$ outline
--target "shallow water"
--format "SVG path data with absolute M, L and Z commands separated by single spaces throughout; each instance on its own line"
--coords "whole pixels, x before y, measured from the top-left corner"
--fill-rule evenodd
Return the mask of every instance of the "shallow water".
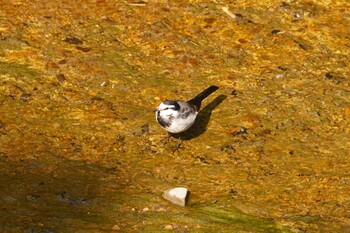
M 181 232 L 350 232 L 349 123 L 350 119 L 349 54 L 349 1 L 275 1 L 203 2 L 197 1 L 169 3 L 165 1 L 116 2 L 112 1 L 54 1 L 48 2 L 19 0 L 1 4 L 0 15 L 0 163 L 0 228 L 2 232 L 108 232 L 113 230 L 123 232 L 166 232 L 169 227 Z M 178 150 L 174 151 L 179 139 L 173 138 L 166 144 L 163 139 L 165 133 L 157 124 L 152 110 L 164 99 L 189 99 L 211 84 L 221 88 L 205 100 L 196 123 L 187 133 L 181 136 L 184 140 Z M 179 186 L 187 187 L 191 192 L 188 206 L 183 208 L 174 206 L 162 199 L 161 195 L 164 190 Z

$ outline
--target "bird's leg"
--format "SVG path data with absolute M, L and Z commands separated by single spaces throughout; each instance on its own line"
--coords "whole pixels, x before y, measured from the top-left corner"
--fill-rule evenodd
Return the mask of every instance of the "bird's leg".
M 168 143 L 170 138 L 171 138 L 172 134 L 171 136 L 171 133 L 167 132 L 167 135 L 163 137 L 164 138 L 160 140 L 163 141 L 165 141 L 164 144 Z
M 173 152 L 171 153 L 176 153 L 174 152 L 179 151 L 180 148 L 184 148 L 182 147 L 182 143 L 183 141 L 179 135 L 177 135 L 167 132 L 169 133 L 160 140 L 165 142 L 162 144 L 164 144 L 164 145 L 169 143 L 169 141 L 171 137 L 175 137 L 177 138 L 177 142 L 175 146 L 172 149 L 168 148 Z
M 173 152 L 174 154 L 177 150 L 178 152 L 181 147 L 183 141 L 179 136 L 178 141 L 175 147 L 174 147 Z

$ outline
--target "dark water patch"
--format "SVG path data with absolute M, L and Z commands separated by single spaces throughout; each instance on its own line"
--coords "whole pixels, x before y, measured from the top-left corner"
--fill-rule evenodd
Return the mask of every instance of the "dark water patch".
M 98 165 L 88 164 L 84 162 L 66 160 L 58 161 L 47 159 L 48 160 L 41 159 L 13 161 L 2 157 L 0 161 L 0 170 L 2 175 L 0 178 L 0 204 L 1 202 L 0 214 L 2 217 L 0 221 L 1 231 L 6 232 L 25 231 L 32 228 L 34 232 L 42 232 L 49 230 L 54 232 L 77 231 L 88 228 L 98 230 L 109 229 L 112 218 L 106 211 L 106 206 L 122 205 L 119 201 L 110 195 L 108 196 L 112 199 L 106 198 L 107 192 L 111 187 L 110 181 L 104 183 L 103 179 L 110 175 L 115 176 L 116 172 L 109 172 L 107 168 Z M 121 186 L 116 185 L 112 185 L 113 189 L 112 192 L 118 192 Z

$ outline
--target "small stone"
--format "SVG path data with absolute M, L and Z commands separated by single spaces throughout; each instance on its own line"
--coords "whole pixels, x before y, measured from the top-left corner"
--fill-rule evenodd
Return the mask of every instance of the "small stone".
M 287 71 L 288 69 L 286 67 L 282 66 L 277 66 L 277 69 L 284 71 Z
M 188 189 L 180 187 L 175 188 L 171 189 L 165 191 L 162 196 L 163 196 L 163 198 L 169 201 L 173 204 L 180 206 L 185 206 L 187 202 L 188 198 Z
M 67 63 L 67 60 L 65 59 L 61 59 L 63 60 L 58 61 L 58 64 L 62 65 Z
M 119 231 L 120 229 L 121 228 L 117 225 L 114 225 L 112 229 L 112 230 Z
M 28 102 L 31 98 L 31 94 L 23 93 L 21 96 L 21 101 L 24 102 Z
M 247 134 L 248 132 L 247 128 L 243 127 L 234 127 L 230 129 L 229 130 L 229 134 L 233 135 L 233 136 L 241 134 Z
M 280 30 L 276 29 L 275 29 L 271 31 L 272 34 L 276 34 L 280 33 Z
M 0 196 L 0 201 L 3 202 L 15 202 L 16 200 L 17 199 L 11 196 L 2 196 L 1 198 Z
M 66 37 L 64 41 L 70 44 L 73 44 L 78 45 L 83 44 L 83 40 L 82 42 L 80 39 L 73 37 Z
M 275 77 L 277 79 L 283 78 L 285 76 L 282 74 L 276 74 Z
M 170 230 L 174 229 L 172 225 L 169 224 L 169 225 L 164 226 L 164 229 L 169 230 Z
M 333 74 L 329 72 L 325 74 L 325 77 L 328 79 L 332 79 L 333 78 Z
M 107 81 L 103 81 L 100 85 L 100 87 L 107 86 L 108 86 L 109 82 Z
M 144 207 L 142 211 L 145 212 L 149 211 L 149 209 L 150 208 L 146 207 L 145 208 Z
M 163 212 L 168 210 L 163 206 L 159 205 L 158 205 L 154 206 L 152 208 L 153 211 Z
M 57 75 L 56 76 L 57 80 L 60 82 L 64 82 L 66 79 L 64 74 L 59 74 Z
M 27 195 L 26 198 L 28 201 L 35 201 L 41 198 L 40 197 L 39 195 Z
M 92 48 L 77 46 L 76 45 L 76 49 L 84 52 L 89 52 Z

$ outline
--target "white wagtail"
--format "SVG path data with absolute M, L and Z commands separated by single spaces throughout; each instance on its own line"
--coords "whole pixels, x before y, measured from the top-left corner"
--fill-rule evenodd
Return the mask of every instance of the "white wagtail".
M 216 86 L 211 86 L 205 90 L 192 99 L 186 102 L 178 100 L 167 100 L 161 103 L 155 110 L 156 115 L 156 119 L 160 126 L 169 132 L 174 134 L 183 132 L 190 128 L 193 124 L 200 109 L 202 101 L 211 94 L 219 88 Z

